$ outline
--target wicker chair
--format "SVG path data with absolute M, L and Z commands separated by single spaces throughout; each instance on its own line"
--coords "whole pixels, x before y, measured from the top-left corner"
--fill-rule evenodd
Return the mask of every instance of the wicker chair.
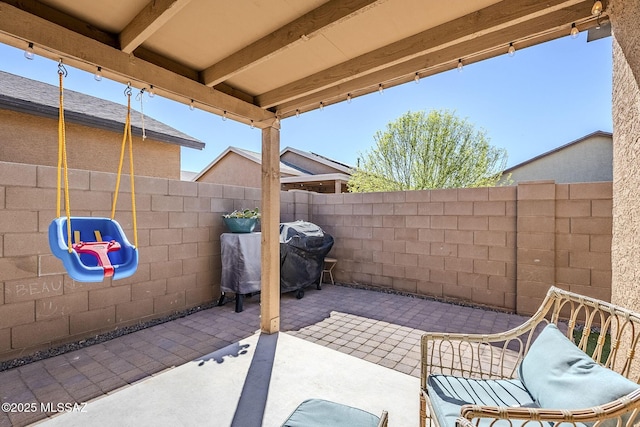
M 505 427 L 527 426 L 552 427 L 564 422 L 575 425 L 612 426 L 629 426 L 640 423 L 640 388 L 637 388 L 639 367 L 633 355 L 640 338 L 640 315 L 615 305 L 552 287 L 537 312 L 521 326 L 506 332 L 480 335 L 464 334 L 428 333 L 422 336 L 420 415 L 420 426 L 425 427 L 428 419 L 429 425 L 470 427 L 475 426 Z M 575 409 L 541 407 L 535 402 L 517 407 L 509 405 L 488 405 L 464 399 L 448 399 L 461 405 L 453 416 L 444 417 L 440 406 L 434 412 L 434 401 L 442 389 L 434 387 L 435 379 L 443 378 L 447 381 L 468 381 L 474 385 L 519 383 L 519 367 L 542 330 L 555 329 L 562 340 L 567 341 L 564 336 L 572 340 L 567 345 L 576 349 L 597 369 L 611 374 L 629 383 L 635 389 L 618 398 L 590 407 Z M 599 391 L 600 387 L 580 387 L 580 389 L 566 390 L 565 398 L 579 397 Z M 550 350 L 544 357 L 561 357 Z M 558 326 L 547 326 L 550 322 Z M 587 353 L 592 359 L 582 353 Z

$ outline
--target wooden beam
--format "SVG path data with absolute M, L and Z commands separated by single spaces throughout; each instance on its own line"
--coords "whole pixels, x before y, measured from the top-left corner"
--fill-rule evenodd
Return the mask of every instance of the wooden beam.
M 272 125 L 262 129 L 262 160 L 261 169 L 262 173 L 261 182 L 262 186 L 261 207 L 261 324 L 261 331 L 269 334 L 278 332 L 280 327 L 280 259 L 279 236 L 280 212 L 280 139 L 279 125 L 272 123 Z
M 591 2 L 584 2 L 529 21 L 524 25 L 520 25 L 487 34 L 410 60 L 379 71 L 364 75 L 341 84 L 277 105 L 278 117 L 285 118 L 295 114 L 296 109 L 302 112 L 317 108 L 322 101 L 324 105 L 330 105 L 334 99 L 345 100 L 348 93 L 361 95 L 375 91 L 380 83 L 384 83 L 386 88 L 412 80 L 418 70 L 423 77 L 441 72 L 455 67 L 459 58 L 476 57 L 484 59 L 506 53 L 509 43 L 515 40 L 524 40 L 516 45 L 516 49 L 531 45 L 526 40 L 534 39 L 539 43 L 569 34 L 571 23 L 593 18 L 590 13 Z M 585 30 L 591 21 L 586 22 L 579 27 Z
M 264 121 L 274 117 L 273 113 L 229 95 L 208 87 L 198 82 L 120 51 L 110 46 L 26 12 L 5 3 L 0 3 L 0 42 L 24 49 L 27 42 L 33 42 L 36 54 L 55 60 L 62 58 L 66 64 L 93 73 L 98 65 L 102 67 L 105 77 L 125 84 L 129 82 L 135 87 L 142 88 L 153 84 L 157 94 L 179 102 L 188 103 L 193 99 L 197 108 L 220 115 L 226 110 L 229 118 L 248 124 L 253 121 L 256 127 L 264 126 Z
M 209 86 L 214 86 L 249 68 L 269 59 L 279 52 L 312 37 L 318 32 L 360 13 L 380 2 L 382 0 L 332 0 L 317 8 L 231 55 L 206 69 L 202 73 L 203 82 Z
M 119 36 L 120 46 L 121 50 L 126 53 L 131 53 L 155 32 L 179 12 L 182 8 L 188 4 L 191 0 L 151 0 L 138 14 L 122 31 Z
M 256 98 L 257 104 L 263 108 L 270 108 L 288 101 L 337 85 L 344 83 L 418 57 L 423 57 L 428 54 L 456 44 L 472 40 L 490 33 L 501 31 L 512 26 L 527 28 L 527 21 L 548 15 L 564 8 L 580 4 L 592 4 L 592 0 L 548 0 L 541 7 L 540 0 L 504 0 L 482 10 L 472 13 L 354 58 L 299 80 L 259 95 Z

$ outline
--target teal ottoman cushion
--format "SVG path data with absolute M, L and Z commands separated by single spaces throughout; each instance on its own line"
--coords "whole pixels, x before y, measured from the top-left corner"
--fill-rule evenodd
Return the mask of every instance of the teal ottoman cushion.
M 380 419 L 376 416 L 366 411 L 341 404 L 320 399 L 308 399 L 300 404 L 282 425 L 282 427 L 377 427 Z

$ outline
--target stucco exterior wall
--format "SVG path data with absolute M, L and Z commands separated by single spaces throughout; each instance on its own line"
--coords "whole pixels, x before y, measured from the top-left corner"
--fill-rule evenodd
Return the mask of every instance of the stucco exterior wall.
M 613 201 L 612 285 L 612 299 L 614 303 L 622 305 L 636 311 L 640 311 L 640 142 L 640 24 L 640 2 L 632 0 L 611 0 L 610 5 L 613 39 L 613 112 L 614 146 Z
M 197 181 L 202 182 L 216 183 L 226 185 L 234 185 L 244 187 L 261 188 L 261 166 L 254 162 L 233 152 L 229 152 L 204 174 Z
M 557 183 L 592 182 L 612 181 L 613 175 L 613 150 L 611 138 L 597 136 L 550 154 L 514 169 L 511 173 L 511 179 L 513 183 L 547 179 L 553 180 Z
M 0 109 L 0 134 L 2 138 L 0 145 L 0 161 L 51 166 L 57 165 L 58 147 L 58 124 L 56 120 Z M 117 172 L 122 139 L 122 134 L 75 124 L 66 123 L 66 134 L 68 162 L 69 168 L 107 172 Z M 139 176 L 161 177 L 171 179 L 180 179 L 180 146 L 134 137 L 133 141 L 135 165 L 135 174 Z M 128 153 L 122 170 L 128 174 Z

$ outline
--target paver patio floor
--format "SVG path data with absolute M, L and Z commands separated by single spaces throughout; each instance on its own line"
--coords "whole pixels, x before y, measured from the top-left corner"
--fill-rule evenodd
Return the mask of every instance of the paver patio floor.
M 105 342 L 0 373 L 0 402 L 28 404 L 36 411 L 14 413 L 0 412 L 0 427 L 28 425 L 57 414 L 42 411 L 41 403 L 82 403 L 118 392 L 126 387 L 203 357 L 253 336 L 259 328 L 259 295 L 244 300 L 244 312 L 235 313 L 233 303 L 205 310 Z M 375 291 L 325 284 L 322 290 L 308 289 L 304 298 L 297 300 L 293 293 L 283 294 L 281 300 L 281 330 L 290 335 L 415 377 L 419 376 L 419 337 L 425 331 L 484 333 L 504 331 L 521 324 L 526 318 L 506 313 Z M 414 393 L 417 402 L 417 388 Z

